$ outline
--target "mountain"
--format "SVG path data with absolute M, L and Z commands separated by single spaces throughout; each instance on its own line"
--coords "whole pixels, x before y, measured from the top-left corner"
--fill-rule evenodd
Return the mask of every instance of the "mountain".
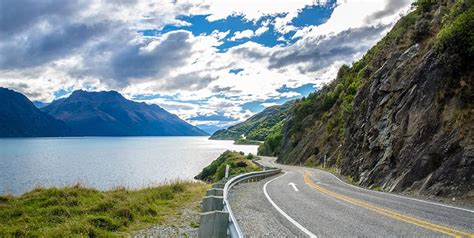
M 376 187 L 386 191 L 409 192 L 447 197 L 456 196 L 472 197 L 474 181 L 474 55 L 474 1 L 455 1 L 447 0 L 433 1 L 419 0 L 415 3 L 416 9 L 400 19 L 389 33 L 360 59 L 351 66 L 341 67 L 334 81 L 306 98 L 298 101 L 273 141 L 266 140 L 259 150 L 261 154 L 278 155 L 278 162 L 289 164 L 304 164 L 316 167 L 326 161 L 327 165 L 334 167 L 360 185 L 368 187 Z
M 198 128 L 208 133 L 208 134 L 212 134 L 219 130 L 222 130 L 224 127 L 214 125 L 210 125 L 200 124 L 202 125 L 197 125 Z
M 272 128 L 286 118 L 290 110 L 294 103 L 294 101 L 290 101 L 281 105 L 271 106 L 265 109 L 261 112 L 251 117 L 245 121 L 237 124 L 226 129 L 220 130 L 215 132 L 209 139 L 222 140 L 239 140 L 243 134 L 248 140 L 263 141 L 270 133 Z
M 145 103 L 139 103 L 125 99 L 122 95 L 115 91 L 99 92 L 90 92 L 79 90 L 74 92 L 67 98 L 55 101 L 41 110 L 52 116 L 65 122 L 71 129 L 71 135 L 78 136 L 201 136 L 208 135 L 204 131 L 191 125 L 156 105 L 149 105 Z
M 40 101 L 32 101 L 32 102 L 36 107 L 40 109 L 47 106 L 48 104 L 49 106 L 49 103 L 45 103 Z
M 0 101 L 2 102 L 0 105 L 0 137 L 29 137 L 52 136 L 65 136 L 68 132 L 66 125 L 62 122 L 42 112 L 27 98 L 23 95 L 15 91 L 0 87 Z

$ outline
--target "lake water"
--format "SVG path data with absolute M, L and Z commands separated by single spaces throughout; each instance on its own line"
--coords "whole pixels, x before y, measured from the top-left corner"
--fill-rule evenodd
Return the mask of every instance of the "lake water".
M 0 194 L 10 193 L 17 194 L 29 191 L 38 185 L 43 187 L 72 185 L 78 182 L 84 185 L 102 190 L 106 190 L 119 186 L 125 186 L 131 188 L 138 188 L 178 179 L 191 179 L 207 165 L 227 149 L 247 152 L 256 154 L 257 146 L 247 145 L 234 145 L 232 141 L 218 141 L 210 140 L 206 137 L 83 137 L 81 138 L 52 138 L 0 139 Z

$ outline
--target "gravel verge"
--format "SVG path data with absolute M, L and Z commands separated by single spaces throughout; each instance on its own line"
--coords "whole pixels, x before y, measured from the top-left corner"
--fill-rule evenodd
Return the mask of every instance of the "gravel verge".
M 198 237 L 198 229 L 197 224 L 199 224 L 200 216 L 200 204 L 201 200 L 190 204 L 182 209 L 180 216 L 171 220 L 165 222 L 165 224 L 160 225 L 156 225 L 147 229 L 139 230 L 130 237 L 138 238 L 173 237 Z

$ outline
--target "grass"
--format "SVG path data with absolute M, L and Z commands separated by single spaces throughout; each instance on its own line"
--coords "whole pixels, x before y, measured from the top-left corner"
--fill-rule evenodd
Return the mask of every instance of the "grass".
M 224 178 L 226 165 L 229 165 L 229 176 L 255 171 L 259 171 L 261 169 L 251 160 L 255 158 L 252 154 L 246 155 L 242 152 L 231 151 L 227 151 L 222 154 L 215 160 L 209 165 L 204 168 L 200 174 L 194 178 L 197 179 L 209 182 L 216 182 Z
M 378 185 L 374 186 L 373 186 L 369 188 L 369 189 L 377 191 L 383 191 L 383 190 L 382 186 Z
M 234 144 L 239 145 L 260 145 L 264 142 L 258 141 L 247 139 L 240 138 L 240 139 L 234 141 Z
M 181 209 L 192 202 L 200 200 L 210 186 L 203 183 L 193 182 L 175 182 L 159 186 L 136 190 L 128 190 L 124 188 L 119 188 L 104 192 L 78 185 L 64 188 L 39 188 L 19 196 L 5 195 L 0 197 L 0 237 L 121 237 L 127 236 L 130 232 L 157 224 L 163 224 L 172 218 L 179 216 Z

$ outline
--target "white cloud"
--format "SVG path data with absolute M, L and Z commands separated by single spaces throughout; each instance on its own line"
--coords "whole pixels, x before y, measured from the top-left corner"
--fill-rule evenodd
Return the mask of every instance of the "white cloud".
M 296 29 L 288 23 L 300 10 L 315 1 L 294 0 L 230 1 L 161 1 L 157 3 L 146 1 L 99 1 L 91 0 L 90 4 L 74 6 L 71 15 L 49 12 L 51 16 L 62 15 L 61 22 L 41 15 L 41 22 L 34 19 L 26 25 L 18 23 L 18 32 L 13 32 L 9 27 L 2 31 L 8 38 L 0 38 L 0 61 L 10 62 L 14 59 L 23 64 L 0 64 L 0 86 L 14 88 L 26 94 L 33 100 L 50 101 L 55 98 L 54 92 L 61 90 L 68 91 L 83 88 L 94 90 L 118 90 L 130 98 L 140 95 L 160 95 L 160 98 L 144 101 L 157 104 L 185 119 L 201 115 L 222 115 L 241 121 L 254 114 L 242 107 L 245 103 L 259 101 L 265 106 L 272 105 L 264 101 L 278 98 L 300 96 L 297 92 L 280 93 L 276 90 L 283 86 L 296 87 L 310 83 L 319 86 L 333 79 L 340 65 L 352 62 L 358 58 L 388 30 L 391 23 L 399 17 L 399 12 L 408 9 L 409 3 L 404 4 L 395 12 L 385 6 L 392 6 L 394 0 L 377 1 L 379 0 L 340 1 L 328 21 L 320 26 L 303 27 L 296 32 L 297 41 L 290 45 L 278 45 L 271 47 L 248 41 L 222 52 L 217 49 L 229 35 L 231 31 L 221 32 L 216 30 L 208 35 L 194 35 L 189 31 L 182 30 L 172 31 L 153 37 L 142 36 L 137 30 L 147 28 L 161 28 L 164 24 L 187 25 L 181 20 L 176 20 L 176 16 L 183 14 L 209 14 L 208 20 L 223 19 L 230 15 L 241 15 L 252 22 L 263 16 L 281 13 L 287 13 L 274 21 L 266 20 L 254 31 L 249 29 L 234 33 L 230 39 L 235 40 L 258 36 L 268 31 L 272 25 L 281 33 Z M 89 39 L 73 45 L 64 44 L 62 50 L 51 53 L 47 50 L 54 34 L 50 34 L 69 26 L 80 26 L 80 23 L 87 23 L 81 32 Z M 43 56 L 35 59 L 28 53 L 28 49 L 36 49 L 35 54 Z M 59 43 L 74 35 L 63 34 L 61 38 L 56 36 Z M 233 69 L 245 69 L 238 74 L 228 73 Z M 43 38 L 45 45 L 38 44 Z M 11 50 L 12 54 L 6 54 L 6 50 Z M 31 45 L 27 50 L 23 45 Z M 31 39 L 40 39 L 32 43 Z M 103 24 L 103 29 L 96 24 Z M 225 124 L 235 122 L 219 122 Z
M 274 15 L 278 13 L 287 13 L 290 15 L 295 16 L 299 10 L 305 8 L 303 7 L 313 5 L 317 2 L 313 0 L 261 0 L 257 1 L 251 0 L 234 0 L 226 1 L 214 0 L 209 2 L 209 8 L 203 11 L 203 12 L 211 15 L 207 18 L 212 21 L 223 19 L 230 15 L 243 15 L 247 19 L 251 21 L 257 20 L 261 17 L 267 15 Z M 324 4 L 326 1 L 322 0 L 320 4 Z
M 410 7 L 409 3 L 413 0 L 338 0 L 337 5 L 338 5 L 334 10 L 329 20 L 324 24 L 317 26 L 308 26 L 301 29 L 296 32 L 293 38 L 302 37 L 315 37 L 336 34 L 345 30 L 365 26 L 373 26 L 381 24 L 383 25 L 390 24 L 400 17 L 399 13 L 406 12 Z M 395 9 L 395 13 L 389 14 L 382 18 L 369 20 L 371 16 L 384 9 L 391 2 L 400 2 L 400 9 Z
M 255 35 L 257 36 L 260 36 L 261 35 L 269 30 L 269 27 L 265 26 L 263 26 L 259 28 L 255 31 Z
M 266 108 L 271 106 L 280 105 L 277 103 L 262 103 L 261 105 Z
M 243 31 L 238 31 L 234 33 L 233 37 L 230 39 L 233 41 L 246 38 L 250 38 L 254 36 L 256 34 L 251 30 L 248 29 Z

